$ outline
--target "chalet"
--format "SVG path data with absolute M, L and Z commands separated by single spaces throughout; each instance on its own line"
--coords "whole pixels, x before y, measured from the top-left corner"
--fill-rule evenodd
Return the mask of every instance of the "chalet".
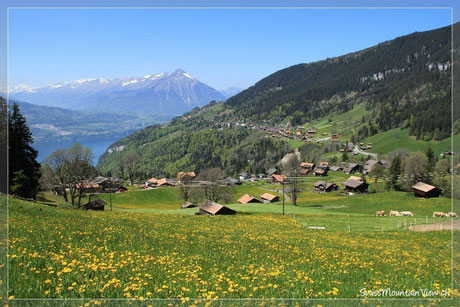
M 332 171 L 341 171 L 342 170 L 340 166 L 333 166 L 329 169 Z
M 335 183 L 331 182 L 317 181 L 314 185 L 316 191 L 326 192 L 330 192 L 338 189 L 338 187 Z
M 348 163 L 348 166 L 343 170 L 345 174 L 352 174 L 361 170 L 361 166 L 359 164 L 353 163 Z
M 347 181 L 343 183 L 344 187 L 344 189 L 348 192 L 366 193 L 367 192 L 368 184 L 362 181 L 360 181 L 352 179 L 348 179 Z
M 271 168 L 267 170 L 266 173 L 267 177 L 273 176 L 272 175 L 277 173 L 277 170 L 275 168 Z
M 192 180 L 196 177 L 195 172 L 191 171 L 192 172 L 186 172 L 180 171 L 182 172 L 177 173 L 176 178 L 176 180 L 180 182 L 184 178 L 186 178 L 186 180 Z
M 199 212 L 195 213 L 198 215 L 233 215 L 237 213 L 236 211 L 212 201 L 206 200 L 207 201 L 203 202 L 199 208 Z
M 250 175 L 248 173 L 244 172 L 241 172 L 238 174 L 239 180 L 245 180 L 250 178 Z
M 262 201 L 248 194 L 246 194 L 244 195 L 238 199 L 238 202 L 242 204 L 253 203 L 261 203 Z
M 87 210 L 104 211 L 106 203 L 106 202 L 100 199 L 98 199 L 87 203 L 82 206 L 83 208 L 83 209 Z
M 183 209 L 192 208 L 196 207 L 196 205 L 188 201 L 187 201 L 181 205 L 182 210 Z
M 174 183 L 170 181 L 169 182 L 166 178 L 162 178 L 162 179 L 157 180 L 156 185 L 157 187 L 164 186 L 174 186 Z
M 327 168 L 316 168 L 314 171 L 315 176 L 327 176 L 328 170 Z
M 436 187 L 422 182 L 418 182 L 418 183 L 414 185 L 411 187 L 412 191 L 416 197 L 421 197 L 425 198 L 434 197 L 439 197 L 441 193 L 441 190 L 437 188 Z
M 313 163 L 306 162 L 302 162 L 300 165 L 301 168 L 305 169 L 309 169 L 310 171 L 314 169 L 315 167 L 315 163 L 311 162 Z
M 158 180 L 155 178 L 153 177 L 149 179 L 145 182 L 145 186 L 148 187 L 152 187 L 156 186 Z
M 270 176 L 272 177 L 271 178 L 274 184 L 275 183 L 283 183 L 286 179 L 287 177 L 283 174 L 280 175 L 274 174 Z
M 363 182 L 363 178 L 361 177 L 355 176 L 351 176 L 347 179 L 349 180 L 353 180 Z
M 299 170 L 299 174 L 305 176 L 309 174 L 312 170 L 313 169 L 308 169 L 302 168 Z
M 260 196 L 260 197 L 263 201 L 264 203 L 268 203 L 275 202 L 279 201 L 279 197 L 278 196 L 267 193 L 265 193 Z

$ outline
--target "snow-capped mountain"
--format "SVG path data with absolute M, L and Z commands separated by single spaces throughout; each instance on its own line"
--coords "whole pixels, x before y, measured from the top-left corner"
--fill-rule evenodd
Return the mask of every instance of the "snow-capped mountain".
M 178 69 L 172 73 L 165 72 L 143 76 L 138 78 L 130 77 L 108 80 L 103 78 L 91 79 L 82 79 L 69 82 L 63 82 L 40 88 L 33 88 L 26 85 L 18 85 L 9 89 L 10 98 L 40 105 L 60 107 L 77 110 L 87 110 L 111 112 L 134 113 L 167 114 L 178 115 L 197 107 L 201 107 L 213 100 L 225 100 L 225 96 L 215 89 L 201 82 L 183 70 Z

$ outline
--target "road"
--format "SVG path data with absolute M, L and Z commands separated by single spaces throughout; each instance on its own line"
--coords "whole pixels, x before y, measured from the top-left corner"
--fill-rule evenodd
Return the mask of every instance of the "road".
M 355 153 L 366 155 L 372 157 L 373 159 L 377 159 L 378 157 L 378 155 L 374 153 L 364 152 L 366 151 L 361 151 L 358 146 L 359 145 L 355 145 L 354 149 L 353 150 L 354 154 Z

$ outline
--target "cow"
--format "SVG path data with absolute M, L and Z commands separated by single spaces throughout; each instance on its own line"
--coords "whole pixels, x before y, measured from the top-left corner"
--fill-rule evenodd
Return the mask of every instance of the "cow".
M 412 216 L 413 217 L 414 216 L 412 212 L 408 211 L 403 211 L 399 213 L 403 216 Z
M 385 211 L 377 211 L 376 214 L 376 216 L 385 216 Z
M 454 212 L 448 212 L 447 215 L 449 217 L 458 217 L 458 215 Z
M 433 217 L 446 217 L 447 215 L 446 213 L 440 212 L 434 212 L 433 215 Z
M 401 216 L 401 213 L 397 211 L 390 211 L 390 216 Z

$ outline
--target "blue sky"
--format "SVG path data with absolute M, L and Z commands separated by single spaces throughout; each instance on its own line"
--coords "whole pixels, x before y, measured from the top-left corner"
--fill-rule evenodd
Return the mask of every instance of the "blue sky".
M 218 89 L 234 86 L 245 88 L 277 70 L 296 64 L 315 61 L 363 49 L 390 39 L 417 31 L 426 31 L 451 24 L 451 9 L 218 9 L 10 9 L 9 14 L 9 85 L 23 84 L 42 86 L 66 80 L 101 77 L 108 79 L 127 76 L 135 77 L 182 68 L 200 80 Z

